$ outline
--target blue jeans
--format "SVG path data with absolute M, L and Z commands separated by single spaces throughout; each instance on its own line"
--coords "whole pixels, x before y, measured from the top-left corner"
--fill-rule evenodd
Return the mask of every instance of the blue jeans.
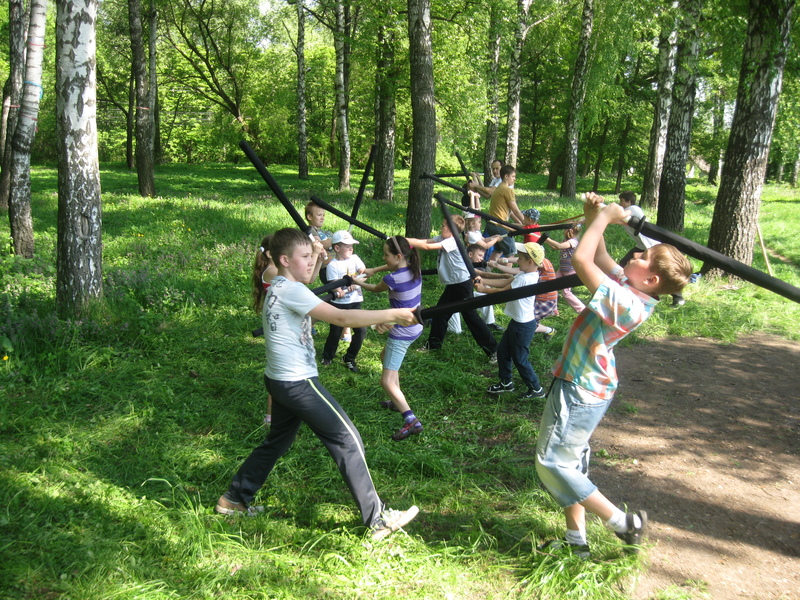
M 583 501 L 597 489 L 588 476 L 590 450 L 589 439 L 611 403 L 611 399 L 603 399 L 570 382 L 556 377 L 549 392 L 541 422 L 536 451 L 536 471 L 543 484 L 561 507 L 567 507 Z
M 529 388 L 537 390 L 541 387 L 540 382 L 530 363 L 529 356 L 529 348 L 538 324 L 538 320 L 534 319 L 523 324 L 512 319 L 498 344 L 497 353 L 500 380 L 506 384 L 512 381 L 512 365 L 516 366 L 522 379 Z

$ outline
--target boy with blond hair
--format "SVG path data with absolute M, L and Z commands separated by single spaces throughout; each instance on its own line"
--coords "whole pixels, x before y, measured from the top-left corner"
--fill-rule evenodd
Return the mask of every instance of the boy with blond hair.
M 568 333 L 561 356 L 553 368 L 554 381 L 549 391 L 540 427 L 536 455 L 536 471 L 543 484 L 564 510 L 567 531 L 564 539 L 548 542 L 539 548 L 567 547 L 576 555 L 589 558 L 589 548 L 586 536 L 585 515 L 587 510 L 599 516 L 632 551 L 637 551 L 647 525 L 647 514 L 642 510 L 627 513 L 616 506 L 601 493 L 588 477 L 590 438 L 607 410 L 618 384 L 613 348 L 618 342 L 644 322 L 652 313 L 660 295 L 678 292 L 686 285 L 692 272 L 691 262 L 671 245 L 663 244 L 647 249 L 642 255 L 631 260 L 623 270 L 607 253 L 603 235 L 610 224 L 623 224 L 628 212 L 618 204 L 603 205 L 603 197 L 589 193 L 584 208 L 587 226 L 572 258 L 573 267 L 592 296 L 586 308 L 578 315 Z
M 340 326 L 363 327 L 387 323 L 409 326 L 417 322 L 412 309 L 404 308 L 381 310 L 342 310 L 322 301 L 306 287 L 314 273 L 317 260 L 308 236 L 297 229 L 281 229 L 272 236 L 270 254 L 278 269 L 265 299 L 262 313 L 266 348 L 265 383 L 273 399 L 271 429 L 264 442 L 253 450 L 234 476 L 229 488 L 218 500 L 215 511 L 224 515 L 248 514 L 255 517 L 264 507 L 251 506 L 252 501 L 272 470 L 277 460 L 289 450 L 301 425 L 305 422 L 325 446 L 337 465 L 361 513 L 364 525 L 370 529 L 372 540 L 380 540 L 410 522 L 418 512 L 416 505 L 405 511 L 388 510 L 377 494 L 366 462 L 364 446 L 359 433 L 347 414 L 319 381 L 311 330 L 311 318 Z

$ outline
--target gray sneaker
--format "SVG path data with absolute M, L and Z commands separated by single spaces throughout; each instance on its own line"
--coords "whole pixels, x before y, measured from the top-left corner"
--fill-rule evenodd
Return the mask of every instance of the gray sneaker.
M 389 509 L 385 510 L 381 515 L 380 520 L 371 530 L 371 537 L 374 542 L 380 541 L 394 532 L 400 529 L 406 525 L 418 515 L 419 511 L 418 506 L 414 505 L 404 511 Z
M 575 544 L 566 540 L 563 539 L 559 540 L 550 540 L 536 547 L 538 551 L 547 553 L 560 551 L 565 549 L 570 551 L 575 556 L 583 560 L 587 560 L 591 558 L 590 548 L 588 544 L 583 545 Z

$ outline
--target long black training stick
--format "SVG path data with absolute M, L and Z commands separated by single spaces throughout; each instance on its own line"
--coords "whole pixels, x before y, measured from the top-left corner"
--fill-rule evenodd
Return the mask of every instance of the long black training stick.
M 647 236 L 658 241 L 668 243 L 674 246 L 683 253 L 710 264 L 742 279 L 778 294 L 796 302 L 800 303 L 800 289 L 784 281 L 769 275 L 734 259 L 658 226 L 649 223 L 644 219 L 638 219 L 632 216 L 627 222 L 637 233 L 642 232 Z
M 461 312 L 471 309 L 475 309 L 498 304 L 536 295 L 572 287 L 577 287 L 583 285 L 577 274 L 573 274 L 548 281 L 506 290 L 477 297 L 470 298 L 427 308 L 418 308 L 415 313 L 419 322 L 423 323 L 427 320 L 449 312 Z
M 477 275 L 475 269 L 464 245 L 460 231 L 455 227 L 448 209 L 446 205 L 442 201 L 444 198 L 441 193 L 437 193 L 433 196 L 440 202 L 441 211 L 453 238 L 456 242 L 457 248 L 469 273 L 470 280 L 474 280 Z
M 362 202 L 366 186 L 368 182 L 370 173 L 374 160 L 376 146 L 373 144 L 371 147 L 364 173 L 362 177 L 358 192 L 354 204 L 351 214 L 352 219 L 356 219 Z M 351 224 L 348 230 L 352 231 L 353 224 Z
M 241 140 L 239 145 L 255 167 L 275 195 L 287 211 L 298 227 L 305 233 L 310 234 L 311 228 L 303 219 L 294 207 L 280 186 L 271 174 L 266 168 L 258 156 L 251 147 L 245 140 Z
M 388 236 L 385 234 L 333 207 L 315 196 L 311 196 L 311 200 L 316 204 L 325 210 L 360 228 L 365 231 L 383 240 L 387 240 Z

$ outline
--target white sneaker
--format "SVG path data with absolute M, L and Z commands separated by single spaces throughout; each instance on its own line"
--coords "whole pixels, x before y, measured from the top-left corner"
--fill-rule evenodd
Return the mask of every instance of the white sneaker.
M 404 511 L 390 509 L 385 510 L 381 515 L 379 523 L 372 528 L 371 536 L 372 540 L 376 542 L 381 540 L 406 525 L 418 515 L 419 509 L 415 504 L 408 509 Z

